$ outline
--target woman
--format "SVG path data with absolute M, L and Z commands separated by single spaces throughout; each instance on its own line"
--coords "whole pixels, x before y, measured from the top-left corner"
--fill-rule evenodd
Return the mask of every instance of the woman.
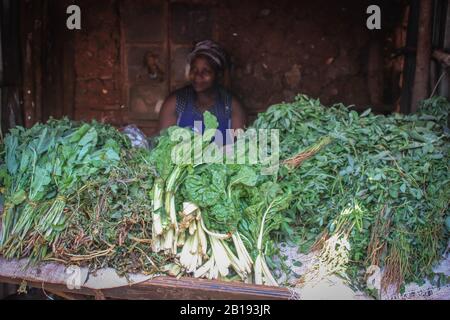
M 227 129 L 240 129 L 244 128 L 245 122 L 245 113 L 239 101 L 223 88 L 220 84 L 228 65 L 225 53 L 217 44 L 209 40 L 198 42 L 188 57 L 188 77 L 191 84 L 174 92 L 166 99 L 161 109 L 159 121 L 159 129 L 162 130 L 171 126 L 177 125 L 181 127 L 189 127 L 195 130 L 200 130 L 195 127 L 195 122 L 201 122 L 202 126 L 201 130 L 204 131 L 203 118 L 203 112 L 209 111 L 216 116 L 219 124 L 218 130 L 221 132 L 223 139 L 223 144 L 232 143 L 234 138 Z M 222 144 L 217 139 L 216 135 L 216 143 Z

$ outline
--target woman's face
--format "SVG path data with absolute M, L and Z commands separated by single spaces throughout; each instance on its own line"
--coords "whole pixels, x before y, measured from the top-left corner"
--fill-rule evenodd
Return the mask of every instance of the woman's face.
M 214 69 L 206 58 L 201 56 L 194 59 L 191 64 L 190 69 L 189 75 L 189 79 L 194 89 L 197 93 L 206 91 L 214 86 L 216 79 L 216 73 Z

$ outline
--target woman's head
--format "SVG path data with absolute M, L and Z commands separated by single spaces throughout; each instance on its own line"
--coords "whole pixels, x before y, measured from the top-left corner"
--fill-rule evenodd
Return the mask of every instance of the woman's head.
M 188 57 L 188 77 L 192 84 L 195 91 L 202 92 L 215 86 L 223 75 L 225 70 L 228 66 L 226 55 L 224 51 L 219 45 L 212 41 L 208 40 L 197 43 L 193 50 Z

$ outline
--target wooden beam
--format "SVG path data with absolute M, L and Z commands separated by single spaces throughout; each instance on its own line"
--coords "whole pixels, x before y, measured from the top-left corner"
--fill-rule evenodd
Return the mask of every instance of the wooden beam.
M 420 101 L 426 99 L 429 93 L 429 83 L 430 69 L 431 53 L 432 33 L 431 35 L 432 27 L 433 5 L 433 0 L 421 0 L 420 5 L 419 26 L 417 47 L 416 66 L 413 93 L 411 105 L 411 112 L 414 112 L 418 109 Z
M 432 55 L 434 59 L 435 59 L 446 67 L 450 67 L 450 54 L 440 50 L 435 50 Z
M 22 55 L 23 77 L 23 93 L 24 123 L 26 127 L 31 127 L 35 120 L 35 87 L 33 67 L 32 45 L 33 39 L 33 2 L 21 0 L 21 14 L 22 46 Z
M 292 296 L 291 292 L 286 288 L 252 285 L 236 282 L 225 282 L 201 279 L 189 278 L 184 278 L 178 279 L 170 277 L 160 277 L 141 283 L 128 286 L 102 290 L 95 290 L 83 287 L 79 289 L 69 289 L 65 284 L 57 283 L 48 283 L 36 281 L 32 279 L 11 278 L 0 275 L 0 282 L 14 284 L 21 284 L 24 279 L 30 287 L 41 288 L 47 291 L 61 294 L 74 294 L 78 297 L 81 295 L 94 297 L 97 299 L 103 299 L 107 298 L 112 299 L 151 300 L 181 299 L 196 300 L 289 300 Z
M 405 57 L 402 78 L 402 91 L 400 103 L 400 111 L 405 114 L 410 112 L 415 70 L 416 58 L 416 52 L 418 31 L 419 15 L 420 0 L 410 0 L 408 10 L 408 22 L 405 49 Z
M 43 21 L 48 17 L 44 12 L 44 5 L 43 0 L 33 0 L 32 29 L 33 38 L 31 50 L 32 60 L 32 65 L 34 76 L 34 111 L 35 113 L 34 118 L 31 124 L 33 124 L 42 120 L 42 104 L 43 74 L 42 70 L 43 62 L 42 56 L 43 40 Z
M 46 293 L 50 293 L 59 297 L 66 300 L 85 300 L 87 296 L 76 294 L 63 292 L 50 289 L 46 288 L 48 289 L 45 289 Z
M 147 281 L 119 287 L 97 290 L 82 286 L 78 289 L 69 289 L 66 284 L 68 276 L 65 272 L 65 266 L 57 263 L 45 263 L 25 269 L 22 267 L 27 264 L 27 260 L 6 260 L 0 256 L 0 283 L 21 284 L 24 280 L 30 286 L 54 292 L 90 296 L 99 299 L 191 299 L 206 300 L 204 299 L 227 300 L 231 299 L 240 300 L 252 300 L 269 299 L 286 300 L 291 298 L 292 294 L 287 288 L 245 284 L 241 282 L 227 282 L 186 277 L 178 279 L 173 277 L 158 277 Z
M 383 90 L 384 86 L 383 53 L 383 49 L 379 39 L 375 38 L 370 42 L 368 65 L 368 83 L 370 99 L 371 105 L 379 107 L 383 104 Z
M 64 47 L 63 58 L 64 62 L 63 67 L 63 82 L 64 86 L 63 91 L 63 116 L 67 116 L 72 119 L 74 117 L 75 99 L 75 72 L 74 67 L 75 49 L 73 43 L 74 36 L 66 32 L 66 34 L 69 39 L 64 42 Z
M 21 98 L 22 86 L 21 49 L 20 16 L 20 10 L 21 6 L 19 1 L 6 0 L 0 3 L 1 40 L 3 44 L 7 44 L 7 51 L 4 45 L 2 54 L 3 62 L 3 73 L 1 81 L 2 90 L 1 99 L 1 128 L 4 133 L 11 128 L 17 125 L 24 126 L 22 106 L 20 102 Z

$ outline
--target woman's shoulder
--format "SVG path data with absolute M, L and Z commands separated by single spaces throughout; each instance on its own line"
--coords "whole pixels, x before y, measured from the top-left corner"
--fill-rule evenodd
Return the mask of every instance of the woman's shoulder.
M 169 94 L 169 95 L 166 99 L 166 101 L 170 101 L 170 104 L 175 106 L 175 109 L 177 113 L 182 113 L 185 108 L 191 99 L 192 94 L 193 90 L 191 86 L 189 84 L 185 86 L 175 90 Z
M 189 86 L 185 86 L 181 88 L 179 88 L 169 93 L 165 100 L 167 102 L 174 102 L 178 100 L 183 99 L 189 95 L 190 90 Z

